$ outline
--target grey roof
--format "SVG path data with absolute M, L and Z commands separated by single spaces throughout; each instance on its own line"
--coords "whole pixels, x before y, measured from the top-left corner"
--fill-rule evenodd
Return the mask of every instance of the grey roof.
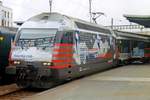
M 150 27 L 150 15 L 125 15 L 123 16 L 127 18 L 127 20 L 130 20 L 128 21 L 133 22 L 144 26 L 145 27 Z

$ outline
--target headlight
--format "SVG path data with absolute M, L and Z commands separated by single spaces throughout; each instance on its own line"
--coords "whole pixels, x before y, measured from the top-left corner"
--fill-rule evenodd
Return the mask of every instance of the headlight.
M 5 39 L 2 37 L 0 37 L 0 40 L 3 41 Z
M 43 62 L 43 65 L 46 66 L 50 66 L 52 64 L 49 62 Z
M 16 65 L 18 65 L 22 62 L 18 61 L 14 61 L 15 66 Z

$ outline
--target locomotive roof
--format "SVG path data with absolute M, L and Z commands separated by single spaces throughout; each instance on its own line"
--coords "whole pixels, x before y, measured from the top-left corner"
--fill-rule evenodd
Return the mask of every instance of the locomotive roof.
M 129 39 L 127 38 L 131 39 L 131 38 L 135 40 L 149 40 L 150 38 L 150 36 L 146 35 L 139 34 L 131 32 L 119 31 L 116 30 L 114 31 L 118 39 Z
M 47 22 L 51 21 L 52 22 L 56 21 L 58 22 L 62 22 L 62 24 L 68 24 L 68 26 L 72 29 L 77 29 L 77 28 L 79 29 L 83 29 L 93 31 L 101 31 L 99 32 L 104 31 L 109 31 L 109 29 L 101 25 L 100 25 L 93 23 L 92 23 L 79 19 L 68 16 L 58 13 L 41 13 L 41 14 L 34 16 L 27 20 L 27 22 L 32 22 L 30 21 L 37 22 L 35 21 L 39 22 L 43 20 L 43 21 Z

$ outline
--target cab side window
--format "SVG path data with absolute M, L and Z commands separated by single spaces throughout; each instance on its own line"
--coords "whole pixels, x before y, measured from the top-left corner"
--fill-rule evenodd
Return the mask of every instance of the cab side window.
M 73 33 L 71 32 L 67 32 L 62 35 L 61 43 L 66 43 L 73 44 Z

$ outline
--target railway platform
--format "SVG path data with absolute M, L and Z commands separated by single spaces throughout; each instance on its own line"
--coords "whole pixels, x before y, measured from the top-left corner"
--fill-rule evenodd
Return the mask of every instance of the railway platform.
M 25 100 L 150 100 L 150 64 L 131 64 L 133 65 L 124 66 L 99 73 L 89 76 L 70 82 L 56 87 L 43 92 L 33 96 L 26 98 L 22 99 Z

